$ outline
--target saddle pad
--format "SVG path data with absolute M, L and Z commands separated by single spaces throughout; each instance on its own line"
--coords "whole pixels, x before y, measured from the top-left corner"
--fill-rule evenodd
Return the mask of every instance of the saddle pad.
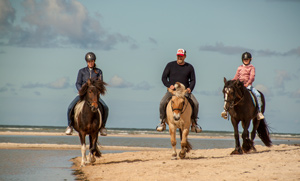
M 253 103 L 256 108 L 257 105 L 256 98 L 254 94 L 253 94 L 251 90 L 248 90 L 251 96 Z

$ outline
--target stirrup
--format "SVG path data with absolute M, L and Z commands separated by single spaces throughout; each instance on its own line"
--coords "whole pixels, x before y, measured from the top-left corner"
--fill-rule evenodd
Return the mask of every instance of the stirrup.
M 191 132 L 199 133 L 203 131 L 202 130 L 201 126 L 197 125 L 193 126 L 192 124 L 191 128 Z

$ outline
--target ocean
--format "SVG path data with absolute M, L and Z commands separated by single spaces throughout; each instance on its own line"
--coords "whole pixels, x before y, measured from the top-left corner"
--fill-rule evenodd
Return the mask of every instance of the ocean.
M 70 159 L 81 156 L 81 150 L 52 150 L 20 149 L 16 150 L 12 149 L 0 149 L 0 180 L 41 180 L 45 181 L 52 180 L 75 180 L 74 170 L 71 169 L 72 163 Z M 104 137 L 99 137 L 100 144 L 104 146 L 117 146 L 140 147 L 171 148 L 169 136 L 165 138 L 149 137 L 142 137 L 143 134 L 148 135 L 169 135 L 168 131 L 160 133 L 153 129 L 137 129 L 115 128 L 108 128 L 108 136 Z M 0 135 L 0 143 L 5 143 L 56 144 L 60 144 L 79 145 L 80 143 L 78 136 L 34 136 L 12 135 Z M 191 138 L 189 139 L 194 149 L 232 148 L 235 146 L 234 140 L 232 132 L 216 131 L 203 131 L 200 136 L 217 137 L 227 137 L 224 139 L 215 139 Z M 33 126 L 14 126 L 0 125 L 0 132 L 55 132 L 62 133 L 65 131 L 65 127 Z M 274 145 L 283 144 L 300 144 L 300 134 L 278 133 L 272 133 L 271 138 L 277 138 L 272 140 Z M 102 150 L 103 156 L 107 153 L 119 153 L 125 151 L 106 150 Z M 255 143 L 257 145 L 264 145 L 257 136 Z M 123 137 L 123 135 L 141 135 L 141 137 Z M 120 135 L 120 137 L 116 136 L 110 138 L 109 134 Z M 176 144 L 179 149 L 181 144 Z M 190 135 L 195 135 L 195 133 L 191 133 Z

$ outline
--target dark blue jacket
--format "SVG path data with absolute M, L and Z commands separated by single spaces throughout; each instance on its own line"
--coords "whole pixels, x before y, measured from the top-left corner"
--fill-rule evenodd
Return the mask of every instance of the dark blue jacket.
M 87 67 L 80 69 L 78 73 L 76 84 L 75 84 L 78 91 L 81 89 L 82 85 L 86 83 L 89 78 L 95 78 L 97 77 L 101 79 L 102 80 L 103 80 L 103 76 L 102 71 L 98 68 L 91 69 L 91 70 Z

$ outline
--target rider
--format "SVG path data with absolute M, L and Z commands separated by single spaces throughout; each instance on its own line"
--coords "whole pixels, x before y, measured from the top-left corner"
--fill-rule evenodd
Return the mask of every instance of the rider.
M 85 67 L 79 70 L 77 78 L 76 84 L 75 84 L 78 91 L 80 90 L 82 86 L 86 83 L 89 78 L 99 78 L 103 81 L 103 76 L 102 71 L 98 68 L 97 68 L 95 63 L 96 59 L 96 55 L 92 52 L 88 52 L 85 56 L 86 64 L 87 62 L 87 67 Z M 107 131 L 105 127 L 106 121 L 107 121 L 108 113 L 109 110 L 107 106 L 104 101 L 100 98 L 99 99 L 99 105 L 103 105 L 102 116 L 103 120 L 102 125 L 100 129 L 100 133 L 103 137 L 107 135 Z M 68 126 L 65 132 L 68 135 L 72 135 L 73 130 L 71 118 L 70 120 L 70 113 L 73 108 L 80 99 L 79 95 L 78 94 L 73 101 L 71 103 L 68 108 L 67 115 L 68 122 Z M 99 109 L 101 109 L 101 106 L 99 106 Z
M 242 54 L 242 59 L 243 65 L 240 65 L 238 68 L 233 80 L 237 80 L 237 79 L 244 83 L 244 85 L 247 89 L 252 91 L 252 92 L 256 97 L 258 101 L 258 109 L 257 119 L 259 120 L 264 119 L 264 115 L 262 114 L 261 109 L 262 104 L 261 97 L 260 93 L 252 86 L 253 81 L 254 83 L 255 77 L 255 67 L 250 63 L 252 59 L 252 57 L 250 53 L 248 52 L 246 52 Z M 221 114 L 221 116 L 225 119 L 227 119 L 227 112 L 224 110 Z
M 169 62 L 166 66 L 162 75 L 162 81 L 165 86 L 171 89 L 175 89 L 174 84 L 177 82 L 184 84 L 187 89 L 188 93 L 186 95 L 191 101 L 192 99 L 193 107 L 192 122 L 191 131 L 194 132 L 199 133 L 203 130 L 202 129 L 199 125 L 197 125 L 198 118 L 199 104 L 195 97 L 191 92 L 192 92 L 195 86 L 196 82 L 195 74 L 193 66 L 185 61 L 186 55 L 186 50 L 182 49 L 178 49 L 177 54 L 177 61 L 175 61 Z M 156 128 L 157 131 L 164 131 L 166 128 L 165 120 L 166 118 L 166 107 L 168 103 L 172 96 L 172 94 L 171 93 L 167 91 L 160 103 L 160 123 Z

